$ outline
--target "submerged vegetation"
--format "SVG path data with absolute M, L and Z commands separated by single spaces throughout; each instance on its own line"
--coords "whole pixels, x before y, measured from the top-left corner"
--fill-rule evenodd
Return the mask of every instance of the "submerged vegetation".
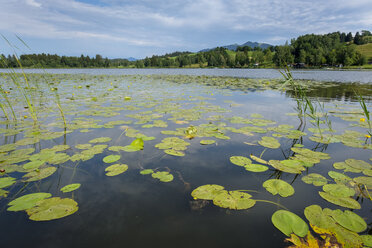
M 162 197 L 171 202 L 178 194 L 193 211 L 187 212 L 187 219 L 197 214 L 200 219 L 217 209 L 222 210 L 215 219 L 224 217 L 254 218 L 254 214 L 267 217 L 261 219 L 269 238 L 272 232 L 282 240 L 286 239 L 296 247 L 372 247 L 370 206 L 372 199 L 371 128 L 369 106 L 371 87 L 365 84 L 344 85 L 322 82 L 294 81 L 288 69 L 283 72 L 284 80 L 259 80 L 223 77 L 154 75 L 150 76 L 125 76 L 49 74 L 29 74 L 3 73 L 1 80 L 0 159 L 0 217 L 23 218 L 19 212 L 25 212 L 31 221 L 70 220 L 63 223 L 68 226 L 81 219 L 88 218 L 86 213 L 97 207 L 118 210 L 106 202 L 110 194 L 120 198 L 127 198 L 137 210 L 136 202 L 148 191 L 152 196 L 149 201 Z M 318 99 L 312 96 L 322 91 L 330 92 L 334 88 L 338 89 L 337 94 L 352 95 L 352 101 L 338 101 L 331 97 Z M 172 206 L 176 212 L 186 207 Z M 121 215 L 114 211 L 115 219 L 120 219 Z M 155 216 L 163 211 L 153 209 Z M 118 191 L 126 192 L 126 197 L 121 196 Z M 254 223 L 246 221 L 247 228 Z M 357 87 L 358 95 L 352 90 Z M 26 115 L 34 116 L 31 121 Z

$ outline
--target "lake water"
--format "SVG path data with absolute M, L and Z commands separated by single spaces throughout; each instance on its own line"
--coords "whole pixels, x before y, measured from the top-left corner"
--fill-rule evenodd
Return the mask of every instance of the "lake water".
M 372 203 L 367 190 L 372 183 L 371 140 L 368 136 L 369 126 L 354 90 L 363 96 L 368 106 L 372 93 L 371 72 L 333 71 L 294 71 L 295 77 L 309 78 L 316 77 L 321 81 L 340 81 L 345 83 L 298 82 L 317 111 L 312 115 L 308 104 L 305 117 L 297 108 L 307 100 L 298 101 L 297 92 L 288 85 L 282 85 L 276 70 L 179 70 L 175 69 L 117 70 L 77 70 L 46 70 L 50 75 L 35 74 L 36 70 L 27 70 L 30 87 L 18 92 L 11 78 L 4 76 L 2 85 L 15 112 L 17 122 L 6 120 L 4 114 L 0 111 L 0 169 L 4 170 L 0 176 L 0 185 L 5 185 L 4 178 L 14 178 L 14 182 L 2 187 L 0 199 L 0 221 L 1 245 L 5 247 L 190 247 L 285 247 L 291 244 L 283 240 L 288 237 L 273 225 L 271 218 L 276 211 L 284 209 L 298 215 L 311 230 L 304 210 L 313 205 L 331 209 L 350 210 L 363 218 L 367 225 L 363 230 L 353 234 L 354 242 L 362 244 L 358 235 L 371 234 Z M 10 201 L 35 192 L 49 193 L 54 197 L 70 199 L 78 204 L 78 210 L 64 217 L 47 221 L 36 221 L 31 218 L 50 217 L 60 205 L 44 206 L 41 201 L 20 211 L 8 211 Z M 255 206 L 239 210 L 192 194 L 197 188 L 207 184 L 219 185 L 230 191 L 250 194 Z M 294 190 L 294 194 L 287 197 L 271 194 L 262 184 L 270 179 L 279 179 L 288 183 Z M 266 170 L 261 172 L 252 171 L 250 162 L 244 167 L 234 162 L 234 156 L 243 156 Z M 128 170 L 114 176 L 107 176 L 107 168 L 116 163 L 128 165 Z M 324 178 L 321 185 L 315 186 L 307 181 L 312 173 Z M 80 188 L 68 193 L 61 192 L 61 188 L 72 183 L 81 183 Z M 172 181 L 156 179 L 156 171 L 173 176 Z M 30 100 L 37 116 L 37 122 L 32 121 L 30 109 L 24 97 Z M 144 147 L 136 151 L 131 144 L 138 139 L 143 139 Z M 341 185 L 339 189 L 327 191 L 323 184 Z M 119 160 L 112 162 L 105 160 L 110 155 L 120 155 Z M 66 127 L 57 106 L 58 100 L 66 119 Z M 2 97 L 1 101 L 12 120 L 10 108 Z M 214 144 L 202 145 L 201 140 L 214 140 Z M 260 157 L 266 161 L 252 161 L 251 155 Z M 164 144 L 169 137 L 177 137 L 173 143 Z M 142 174 L 145 169 L 153 169 L 153 174 Z M 237 199 L 224 202 L 234 205 Z M 94 153 L 91 147 L 101 145 Z M 346 230 L 337 223 L 337 230 Z M 268 144 L 264 142 L 264 137 L 270 137 Z M 93 139 L 107 137 L 99 142 Z M 319 192 L 326 194 L 327 201 Z M 341 175 L 349 176 L 340 180 Z M 178 75 L 188 73 L 193 76 Z M 54 171 L 47 175 L 46 170 Z
M 164 75 L 184 75 L 199 76 L 203 75 L 210 76 L 236 77 L 249 78 L 256 78 L 277 79 L 282 77 L 278 70 L 274 69 L 47 69 L 43 70 L 37 69 L 25 69 L 25 73 L 41 73 L 45 72 L 55 74 L 67 73 L 70 74 L 78 74 L 103 75 L 155 75 L 159 74 Z M 319 81 L 340 82 L 349 82 L 372 83 L 372 70 L 303 70 L 293 70 L 292 72 L 295 79 L 315 80 Z M 0 72 L 7 72 L 7 70 L 0 69 Z M 20 69 L 15 71 L 20 72 Z

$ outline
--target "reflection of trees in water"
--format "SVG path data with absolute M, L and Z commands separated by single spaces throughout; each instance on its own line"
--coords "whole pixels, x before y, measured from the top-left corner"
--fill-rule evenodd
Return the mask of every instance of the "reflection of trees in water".
M 332 100 L 336 100 L 348 102 L 354 102 L 358 101 L 358 97 L 355 95 L 354 90 L 357 90 L 365 99 L 368 102 L 372 101 L 372 85 L 368 84 L 363 84 L 355 83 L 349 84 L 341 83 L 336 85 L 335 86 L 333 82 L 331 86 L 326 83 L 323 85 L 316 85 L 311 87 L 305 94 L 309 97 L 318 98 L 325 102 L 328 102 Z M 292 90 L 286 90 L 286 96 L 288 97 L 295 98 L 295 92 Z

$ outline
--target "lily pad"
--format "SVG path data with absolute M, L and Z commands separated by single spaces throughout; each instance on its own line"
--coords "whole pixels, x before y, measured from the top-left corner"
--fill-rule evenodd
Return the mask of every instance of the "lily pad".
M 202 145 L 208 145 L 213 144 L 217 141 L 213 140 L 201 140 L 200 143 Z
M 255 172 L 264 172 L 268 170 L 269 168 L 267 166 L 259 164 L 249 164 L 243 167 L 248 171 Z
M 185 153 L 184 152 L 171 149 L 166 149 L 168 150 L 164 150 L 164 152 L 170 155 L 177 156 L 185 156 Z
M 289 173 L 297 174 L 301 174 L 305 169 L 302 162 L 294 160 L 285 160 L 281 161 L 277 160 L 270 160 L 269 163 L 271 166 L 278 170 Z
M 31 193 L 33 194 L 29 194 L 19 197 L 16 199 L 8 203 L 8 204 L 10 207 L 6 210 L 11 211 L 20 211 L 29 209 L 37 205 L 36 204 L 36 203 L 44 199 L 48 198 L 52 196 L 50 193 Z
M 331 216 L 335 219 L 337 223 L 349 230 L 352 231 L 359 233 L 357 232 L 362 232 L 367 229 L 367 225 L 363 218 L 362 218 L 358 215 L 348 210 L 342 211 L 338 209 L 337 210 L 333 210 Z
M 230 162 L 231 162 L 236 165 L 240 166 L 244 166 L 243 167 L 252 163 L 252 162 L 249 158 L 242 156 L 234 156 L 230 157 Z
M 323 176 L 319 174 L 315 173 L 311 173 L 307 175 L 303 177 L 302 176 L 302 181 L 308 184 L 313 184 L 315 186 L 322 186 L 326 184 L 327 184 L 327 179 Z
M 340 206 L 353 209 L 360 209 L 361 207 L 359 203 L 357 201 L 350 197 L 337 197 L 329 193 L 323 192 L 319 192 L 319 194 L 323 199 L 327 200 L 327 201 Z
M 37 202 L 35 207 L 31 208 L 26 211 L 30 219 L 36 221 L 47 221 L 62 218 L 70 215 L 74 213 L 78 210 L 78 204 L 74 200 L 67 198 L 52 197 L 54 198 L 45 199 Z
M 110 137 L 99 137 L 101 138 L 96 138 L 89 141 L 89 143 L 104 143 L 108 142 L 112 140 Z
M 283 197 L 287 197 L 293 195 L 295 192 L 294 188 L 291 185 L 284 181 L 280 179 L 269 179 L 263 183 L 263 187 L 269 192 L 274 195 L 276 195 L 278 194 Z
M 11 177 L 3 177 L 5 178 L 0 178 L 0 189 L 8 187 L 14 184 L 15 182 L 16 184 L 16 179 Z
M 122 157 L 119 155 L 109 155 L 103 158 L 103 162 L 108 163 L 112 163 L 117 161 Z
M 266 136 L 262 137 L 260 141 L 258 141 L 259 144 L 263 146 L 268 148 L 275 149 L 280 147 L 280 144 L 277 139 L 276 139 L 272 137 L 269 137 Z
M 351 178 L 344 174 L 337 172 L 333 171 L 329 171 L 328 174 L 330 177 L 334 179 L 336 183 L 345 183 L 343 184 L 347 183 L 352 180 Z
M 115 164 L 113 165 L 112 165 L 106 168 L 105 171 L 107 171 L 106 176 L 115 176 L 120 174 L 126 171 L 127 171 L 128 167 L 128 165 L 124 164 Z
M 24 177 L 28 179 L 24 180 L 27 182 L 31 182 L 40 180 L 48 177 L 54 173 L 57 169 L 56 167 L 48 167 L 41 169 L 38 171 L 34 171 L 30 172 L 23 176 Z
M 323 186 L 323 191 L 324 191 L 336 197 L 345 197 L 354 196 L 355 194 L 355 190 L 346 186 L 342 184 L 327 184 Z
M 152 174 L 152 177 L 158 179 L 162 182 L 171 182 L 173 179 L 174 178 L 173 175 L 168 172 L 162 171 L 164 172 L 156 172 Z
M 300 237 L 305 237 L 307 234 L 309 230 L 308 226 L 304 220 L 303 220 L 297 215 L 293 213 L 286 210 L 277 210 L 272 216 L 272 221 L 275 227 L 277 228 L 283 233 L 288 236 L 289 236 L 293 233 Z
M 26 170 L 32 170 L 37 169 L 45 163 L 44 161 L 36 160 L 29 162 L 23 165 L 23 168 Z
M 369 247 L 372 247 L 372 235 L 360 235 L 360 237 L 362 240 L 363 244 Z
M 146 175 L 154 173 L 155 172 L 151 169 L 143 169 L 145 170 L 141 170 L 140 173 L 142 175 Z
M 73 183 L 75 184 L 70 184 L 65 186 L 60 189 L 60 191 L 61 191 L 65 193 L 74 191 L 78 189 L 79 187 L 80 189 L 81 184 L 77 183 Z
M 225 208 L 237 210 L 241 210 L 250 208 L 254 206 L 256 202 L 255 200 L 251 199 L 250 200 L 251 196 L 250 194 L 238 191 L 221 191 L 215 198 L 214 196 L 213 202 L 215 205 L 220 207 Z
M 192 191 L 191 194 L 194 199 L 211 200 L 212 200 L 219 194 L 225 191 L 223 186 L 213 184 L 210 184 L 206 185 L 200 186 Z

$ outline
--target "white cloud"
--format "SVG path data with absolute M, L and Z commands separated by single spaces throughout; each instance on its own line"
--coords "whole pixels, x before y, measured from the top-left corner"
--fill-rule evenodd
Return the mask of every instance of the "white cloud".
M 37 2 L 34 0 L 26 0 L 26 4 L 27 4 L 34 7 L 39 7 L 37 8 L 41 7 L 41 4 Z
M 356 0 L 352 1 L 338 0 L 323 1 L 319 0 L 310 1 L 306 0 L 262 0 L 258 1 L 236 0 L 202 0 L 198 1 L 188 0 L 119 0 L 101 0 L 101 4 L 92 4 L 80 2 L 76 0 L 24 0 L 26 4 L 21 5 L 12 0 L 1 0 L 2 12 L 0 16 L 0 32 L 11 32 L 24 36 L 43 39 L 87 39 L 105 41 L 109 44 L 113 42 L 144 47 L 167 47 L 171 50 L 186 48 L 201 49 L 200 44 L 217 44 L 223 45 L 227 42 L 233 43 L 243 40 L 275 42 L 284 41 L 306 33 L 325 33 L 335 31 L 355 31 L 372 27 L 372 9 L 367 7 L 370 0 Z

